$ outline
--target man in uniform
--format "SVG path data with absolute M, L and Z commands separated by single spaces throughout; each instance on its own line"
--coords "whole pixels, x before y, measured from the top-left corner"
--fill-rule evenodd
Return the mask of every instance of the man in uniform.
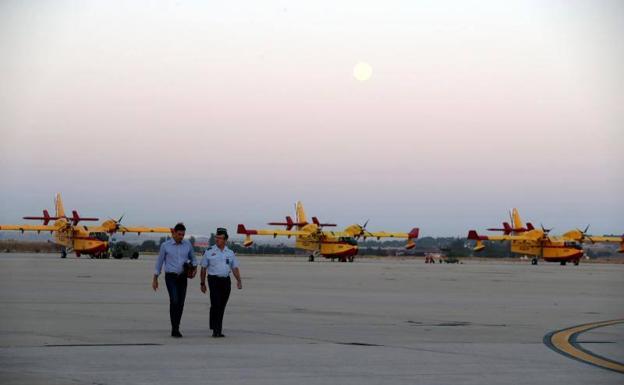
M 218 227 L 215 238 L 215 245 L 205 251 L 201 262 L 200 283 L 202 293 L 206 293 L 206 272 L 208 276 L 208 285 L 210 292 L 210 328 L 213 332 L 212 336 L 216 338 L 225 337 L 222 332 L 222 323 L 226 305 L 230 295 L 231 287 L 230 272 L 232 272 L 237 281 L 237 288 L 242 290 L 242 283 L 239 268 L 239 264 L 234 252 L 225 245 L 228 238 L 227 229 Z
M 185 270 L 185 263 L 189 263 L 193 266 L 197 265 L 192 245 L 189 241 L 184 239 L 186 227 L 181 223 L 177 223 L 173 229 L 172 234 L 172 239 L 167 240 L 161 245 L 159 254 L 156 264 L 152 283 L 152 287 L 155 292 L 158 288 L 158 279 L 164 264 L 165 276 L 165 281 L 169 296 L 170 304 L 170 319 L 172 328 L 171 337 L 182 338 L 179 328 L 185 301 L 187 286 L 187 273 Z

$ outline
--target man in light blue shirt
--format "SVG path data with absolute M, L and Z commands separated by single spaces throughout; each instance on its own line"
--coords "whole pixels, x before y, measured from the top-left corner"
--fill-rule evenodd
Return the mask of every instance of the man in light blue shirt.
M 161 245 L 159 254 L 156 264 L 152 283 L 152 287 L 155 292 L 158 288 L 158 279 L 164 264 L 165 276 L 165 281 L 169 296 L 170 304 L 170 319 L 172 328 L 171 337 L 181 338 L 182 336 L 179 329 L 185 301 L 188 275 L 185 269 L 185 263 L 193 267 L 197 265 L 193 249 L 193 245 L 189 241 L 184 239 L 186 227 L 181 223 L 177 223 L 172 232 L 172 239 L 166 241 Z
M 237 281 L 237 288 L 242 290 L 242 284 L 238 261 L 233 251 L 228 248 L 226 244 L 228 237 L 227 230 L 223 228 L 218 228 L 215 238 L 216 245 L 213 246 L 205 251 L 201 264 L 201 289 L 202 293 L 206 293 L 206 273 L 208 276 L 208 282 L 210 293 L 210 327 L 213 331 L 213 338 L 225 337 L 222 332 L 222 323 L 225 309 L 231 290 L 230 272 L 232 272 Z

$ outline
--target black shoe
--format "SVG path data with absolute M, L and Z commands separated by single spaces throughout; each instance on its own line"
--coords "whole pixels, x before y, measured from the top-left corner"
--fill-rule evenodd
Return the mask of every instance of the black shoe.
M 181 338 L 184 336 L 177 330 L 175 330 L 171 332 L 171 336 L 177 338 Z
M 218 337 L 218 333 L 214 332 L 213 331 L 212 336 L 213 338 L 217 338 Z
M 218 333 L 217 336 L 217 338 L 221 338 L 226 337 L 224 334 L 220 333 Z

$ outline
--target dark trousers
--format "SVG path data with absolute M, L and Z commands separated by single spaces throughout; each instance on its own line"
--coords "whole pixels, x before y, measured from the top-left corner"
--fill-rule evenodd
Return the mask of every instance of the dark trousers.
M 184 274 L 165 273 L 165 278 L 166 286 L 168 291 L 170 303 L 170 318 L 172 329 L 172 331 L 177 331 L 179 328 L 184 306 L 187 288 L 187 276 Z
M 210 311 L 210 329 L 212 329 L 214 333 L 218 334 L 222 332 L 222 324 L 225 310 L 231 291 L 231 281 L 229 277 L 223 277 L 208 275 L 208 284 L 210 292 L 210 300 L 211 304 Z

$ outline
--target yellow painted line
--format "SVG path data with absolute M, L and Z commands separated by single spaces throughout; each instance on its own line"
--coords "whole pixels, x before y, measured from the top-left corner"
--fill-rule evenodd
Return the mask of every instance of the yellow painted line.
M 621 373 L 624 373 L 624 364 L 595 354 L 592 352 L 582 348 L 576 341 L 576 338 L 582 333 L 592 329 L 609 326 L 621 323 L 624 323 L 624 319 L 613 320 L 591 323 L 575 326 L 547 334 L 544 338 L 544 342 L 552 349 L 571 358 L 590 364 Z

